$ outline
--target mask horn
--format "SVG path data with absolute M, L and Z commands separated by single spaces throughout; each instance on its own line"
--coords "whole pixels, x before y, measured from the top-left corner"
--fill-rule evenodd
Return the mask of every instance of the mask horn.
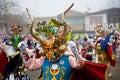
M 11 35 L 7 27 L 7 23 L 3 21 L 0 21 L 0 23 L 4 24 L 4 26 L 2 26 L 3 31 L 5 35 L 9 38 L 11 38 Z
M 64 17 L 67 12 L 73 7 L 74 3 L 72 3 L 62 14 L 62 21 L 64 21 Z

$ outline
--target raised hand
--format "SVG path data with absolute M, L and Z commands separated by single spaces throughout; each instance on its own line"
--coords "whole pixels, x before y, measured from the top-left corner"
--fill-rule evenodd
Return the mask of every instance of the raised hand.
M 70 41 L 69 44 L 72 51 L 75 56 L 77 61 L 79 62 L 82 57 L 81 55 L 80 55 L 75 42 L 74 41 Z

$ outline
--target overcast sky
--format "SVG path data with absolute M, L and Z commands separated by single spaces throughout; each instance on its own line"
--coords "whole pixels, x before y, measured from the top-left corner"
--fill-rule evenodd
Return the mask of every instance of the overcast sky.
M 89 7 L 91 11 L 96 11 L 100 9 L 104 8 L 107 2 L 111 0 L 18 0 L 19 3 L 22 11 L 25 11 L 26 7 L 30 10 L 31 14 L 35 17 L 38 17 L 36 16 L 41 17 L 56 16 L 62 12 L 69 6 L 73 3 L 74 3 L 74 5 L 71 10 L 74 10 L 79 12 L 83 12 L 88 11 L 88 9 Z

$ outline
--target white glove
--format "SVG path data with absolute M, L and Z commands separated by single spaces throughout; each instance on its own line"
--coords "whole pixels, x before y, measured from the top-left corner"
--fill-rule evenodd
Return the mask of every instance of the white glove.
M 81 55 L 80 55 L 75 42 L 74 41 L 70 41 L 69 44 L 72 51 L 76 58 L 77 62 L 79 62 L 82 57 Z
M 74 41 L 70 41 L 69 44 L 72 51 L 75 55 L 78 53 L 78 48 L 77 50 L 76 43 Z
M 110 31 L 112 32 L 116 30 L 113 24 L 112 23 L 109 27 Z

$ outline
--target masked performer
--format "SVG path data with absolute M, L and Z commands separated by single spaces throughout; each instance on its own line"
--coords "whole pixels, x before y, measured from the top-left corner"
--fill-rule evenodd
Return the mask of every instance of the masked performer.
M 7 76 L 9 74 L 10 75 L 10 73 L 13 71 L 13 69 L 15 69 L 16 66 L 16 63 L 13 63 L 13 61 L 12 60 L 13 60 L 16 53 L 12 45 L 11 45 L 11 42 L 9 41 L 9 39 L 6 42 L 0 44 L 0 47 L 3 53 L 4 52 L 4 55 L 7 55 L 5 56 L 6 58 L 4 58 L 4 60 L 2 61 L 1 67 L 4 65 L 4 68 L 2 68 L 4 70 L 4 72 L 7 75 L 3 77 L 3 79 L 6 79 Z M 18 56 L 17 59 L 15 59 L 15 62 L 17 62 L 18 61 Z M 12 63 L 12 65 L 8 66 L 8 64 Z M 7 60 L 7 63 L 5 61 Z M 1 60 L 3 59 L 1 58 Z M 4 64 L 6 64 L 5 66 Z M 7 68 L 7 67 L 9 67 Z M 5 62 L 5 63 L 4 62 Z M 8 69 L 9 68 L 9 69 Z
M 29 55 L 25 55 L 26 51 L 23 52 L 25 61 L 24 62 L 25 65 L 27 69 L 33 70 L 42 68 L 43 72 L 43 79 L 46 80 L 69 80 L 71 77 L 71 80 L 86 80 L 90 79 L 95 80 L 105 80 L 105 73 L 107 66 L 107 65 L 102 64 L 98 64 L 90 62 L 85 62 L 87 61 L 82 60 L 81 56 L 78 53 L 78 51 L 75 44 L 73 43 L 71 43 L 70 47 L 73 53 L 70 53 L 75 55 L 64 55 L 64 52 L 67 51 L 66 42 L 67 44 L 68 39 L 71 39 L 68 36 L 71 34 L 69 26 L 64 22 L 62 23 L 57 21 L 53 19 L 52 18 L 49 24 L 48 24 L 46 28 L 42 28 L 42 25 L 40 25 L 39 24 L 37 33 L 40 33 L 36 35 L 35 36 L 32 30 L 33 29 L 31 25 L 30 31 L 34 38 L 38 41 L 41 46 L 43 50 L 43 53 L 42 51 L 40 52 L 44 55 L 38 59 L 32 59 L 27 56 Z M 65 27 L 64 28 L 61 34 L 58 33 L 61 27 Z M 87 77 L 86 79 L 85 75 L 87 75 L 88 73 L 90 77 Z M 74 72 L 73 76 L 72 73 L 72 72 Z M 80 73 L 81 71 L 81 75 Z M 68 51 L 69 53 L 69 50 Z
M 27 45 L 26 50 L 30 57 L 33 58 L 39 58 L 40 56 L 39 51 L 40 47 L 38 43 L 38 42 L 35 41 L 31 35 L 31 38 L 29 34 L 29 38 L 27 40 Z
M 9 58 L 9 62 L 6 64 L 5 69 L 7 76 L 7 77 L 4 78 L 6 79 L 11 79 L 11 75 L 12 75 L 12 79 L 18 79 L 19 78 L 20 79 L 25 78 L 25 80 L 27 80 L 24 75 L 25 74 L 23 70 L 22 62 L 20 61 L 22 61 L 19 53 L 18 43 L 22 40 L 23 40 L 26 35 L 23 36 L 22 34 L 23 32 L 23 28 L 22 27 L 18 25 L 19 26 L 14 25 L 9 28 L 11 29 L 7 29 L 6 25 L 3 30 L 5 31 L 5 35 L 9 38 L 9 42 L 8 45 L 4 44 L 1 44 L 0 46 L 1 46 L 3 51 L 7 53 L 5 54 L 9 55 L 7 57 Z
M 115 32 L 116 32 L 114 28 L 111 28 L 111 32 L 103 30 L 103 29 L 102 25 L 98 25 L 96 28 L 96 33 L 98 34 L 96 34 L 99 39 L 98 40 L 96 44 L 96 50 L 98 58 L 98 63 L 103 63 L 108 65 L 109 66 L 108 70 L 109 76 L 111 76 L 110 67 L 110 65 L 115 67 L 116 61 L 114 56 L 113 51 L 109 44 L 108 45 L 111 36 L 115 34 Z
M 78 49 L 76 48 L 76 44 L 75 44 L 71 42 L 70 48 L 72 51 L 72 53 L 70 53 L 75 55 L 64 55 L 65 50 L 66 51 L 70 52 L 66 46 L 67 46 L 67 43 L 70 39 L 71 32 L 70 28 L 66 23 L 64 20 L 64 14 L 62 18 L 63 20 L 64 21 L 60 22 L 54 19 L 51 19 L 51 20 L 44 28 L 42 24 L 37 25 L 37 29 L 33 31 L 33 29 L 34 19 L 30 27 L 30 31 L 32 35 L 38 42 L 42 48 L 41 51 L 42 57 L 41 57 L 37 59 L 33 59 L 29 57 L 26 53 L 26 49 L 25 51 L 24 46 L 23 44 L 20 48 L 22 49 L 24 57 L 23 56 L 25 67 L 31 70 L 39 69 L 42 68 L 43 72 L 43 79 L 46 80 L 69 80 L 71 77 L 71 80 L 89 80 L 87 79 L 94 80 L 106 80 L 105 73 L 107 66 L 106 64 L 100 64 L 94 63 L 87 61 L 82 60 L 82 59 L 78 52 Z M 71 7 L 70 5 L 70 9 L 73 5 L 73 3 Z M 74 72 L 73 74 L 72 76 L 72 72 Z M 65 12 L 67 12 L 66 9 Z M 36 33 L 33 32 L 36 31 Z M 58 32 L 61 31 L 61 33 Z M 30 14 L 29 16 L 31 17 Z M 33 19 L 32 17 L 31 19 Z M 87 74 L 87 78 L 86 76 Z

